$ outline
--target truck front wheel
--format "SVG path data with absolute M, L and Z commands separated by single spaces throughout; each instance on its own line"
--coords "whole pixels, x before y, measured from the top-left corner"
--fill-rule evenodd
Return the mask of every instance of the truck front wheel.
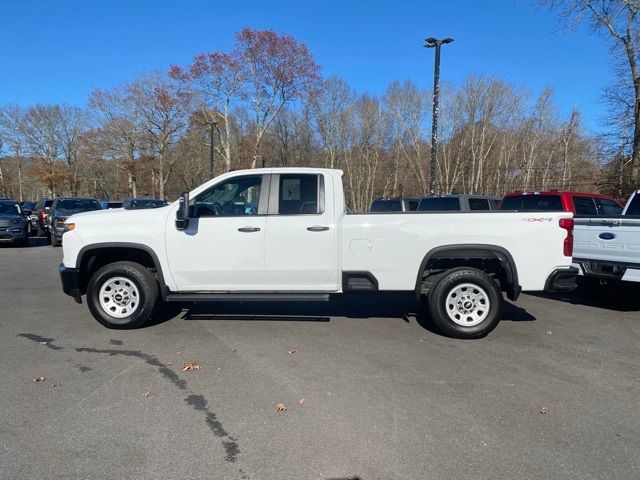
M 135 262 L 123 261 L 109 264 L 97 270 L 90 280 L 87 287 L 87 301 L 89 309 L 96 320 L 107 328 L 135 328 L 143 325 L 151 316 L 158 300 L 159 289 L 155 276 L 145 267 Z
M 438 328 L 444 333 L 450 336 L 460 338 L 476 338 L 484 336 L 494 329 L 501 319 L 502 311 L 502 295 L 495 281 L 485 272 L 473 268 L 461 267 L 446 272 L 428 294 L 428 304 L 429 314 Z

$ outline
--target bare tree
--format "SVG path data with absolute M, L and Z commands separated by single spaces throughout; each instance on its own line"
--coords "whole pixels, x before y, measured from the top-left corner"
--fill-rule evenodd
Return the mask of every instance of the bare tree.
M 24 201 L 23 188 L 24 145 L 25 141 L 23 133 L 24 129 L 23 125 L 25 112 L 23 108 L 17 105 L 8 105 L 0 109 L 0 136 L 5 149 L 9 151 L 15 160 L 17 169 L 18 185 L 18 196 L 20 201 Z M 1 166 L 0 168 L 0 176 L 2 176 Z
M 587 21 L 595 31 L 599 32 L 611 39 L 612 52 L 615 58 L 619 61 L 618 65 L 622 68 L 619 85 L 606 90 L 605 95 L 619 110 L 618 118 L 623 119 L 614 126 L 626 125 L 632 129 L 631 156 L 632 171 L 634 180 L 638 180 L 640 176 L 640 68 L 638 64 L 638 57 L 640 46 L 640 1 L 636 0 L 539 0 L 540 4 L 553 8 L 559 11 L 566 23 L 570 25 L 583 21 Z M 633 94 L 629 96 L 620 93 L 628 89 Z
M 175 85 L 171 82 L 162 73 L 154 73 L 139 78 L 127 86 L 129 93 L 129 98 L 134 108 L 136 119 L 145 135 L 151 152 L 155 158 L 156 168 L 151 172 L 154 176 L 160 199 L 165 197 L 165 186 L 169 178 L 176 159 L 167 159 L 168 148 L 175 143 L 187 124 L 187 111 L 186 98 L 180 94 Z

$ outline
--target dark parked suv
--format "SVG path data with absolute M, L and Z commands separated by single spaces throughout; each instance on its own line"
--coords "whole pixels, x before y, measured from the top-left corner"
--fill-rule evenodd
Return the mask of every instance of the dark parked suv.
M 74 214 L 102 209 L 98 201 L 92 198 L 81 198 L 65 197 L 55 199 L 52 204 L 49 213 L 49 217 L 50 221 L 49 226 L 51 245 L 55 247 L 61 246 L 62 242 L 62 237 L 65 231 L 65 220 L 70 216 Z
M 32 211 L 30 218 L 30 224 L 32 233 L 35 233 L 38 237 L 43 236 L 47 233 L 48 225 L 48 213 L 53 201 L 52 199 L 40 199 Z
M 0 242 L 4 243 L 7 242 L 23 246 L 27 244 L 28 240 L 28 222 L 22 211 L 19 203 L 11 200 L 0 200 Z
M 125 198 L 122 203 L 121 207 L 128 210 L 135 209 L 142 209 L 157 208 L 166 206 L 169 204 L 166 200 L 151 198 Z

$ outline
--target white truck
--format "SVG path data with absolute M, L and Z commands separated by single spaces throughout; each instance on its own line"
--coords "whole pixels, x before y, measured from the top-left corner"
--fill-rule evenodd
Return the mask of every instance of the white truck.
M 64 259 L 59 268 L 64 291 L 79 302 L 85 293 L 90 312 L 103 325 L 114 329 L 141 326 L 166 302 L 231 301 L 326 301 L 333 293 L 411 291 L 428 302 L 429 315 L 445 334 L 460 337 L 479 337 L 491 331 L 501 319 L 502 292 L 515 301 L 522 290 L 567 290 L 575 288 L 576 269 L 571 266 L 573 221 L 570 213 L 513 213 L 509 212 L 473 213 L 382 213 L 350 214 L 345 207 L 341 171 L 328 169 L 272 168 L 228 172 L 187 193 L 167 207 L 150 210 L 113 209 L 71 216 L 67 221 L 63 244 Z
M 616 281 L 640 282 L 640 190 L 636 190 L 630 197 L 621 215 L 613 216 L 586 218 L 579 217 L 575 219 L 575 233 L 573 266 L 579 269 L 579 275 L 594 286 L 603 282 Z

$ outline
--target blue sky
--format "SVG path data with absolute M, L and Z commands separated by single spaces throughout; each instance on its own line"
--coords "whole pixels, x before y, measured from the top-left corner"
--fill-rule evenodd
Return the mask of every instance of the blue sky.
M 432 85 L 433 51 L 422 48 L 424 37 L 452 36 L 455 42 L 443 48 L 442 77 L 444 82 L 460 82 L 470 73 L 493 74 L 519 85 L 525 85 L 535 94 L 547 85 L 554 86 L 556 100 L 563 114 L 575 107 L 580 108 L 588 128 L 599 130 L 605 109 L 600 100 L 601 91 L 611 80 L 610 59 L 606 42 L 585 28 L 567 32 L 563 30 L 555 14 L 534 9 L 528 0 L 352 1 L 308 1 L 128 0 L 0 0 L 0 104 L 15 102 L 21 104 L 65 102 L 82 105 L 93 88 L 106 88 L 131 79 L 137 74 L 148 70 L 165 69 L 171 64 L 187 64 L 195 53 L 230 48 L 234 33 L 243 27 L 270 28 L 291 34 L 308 45 L 326 75 L 340 75 L 358 90 L 379 93 L 394 79 L 410 78 L 426 86 Z

